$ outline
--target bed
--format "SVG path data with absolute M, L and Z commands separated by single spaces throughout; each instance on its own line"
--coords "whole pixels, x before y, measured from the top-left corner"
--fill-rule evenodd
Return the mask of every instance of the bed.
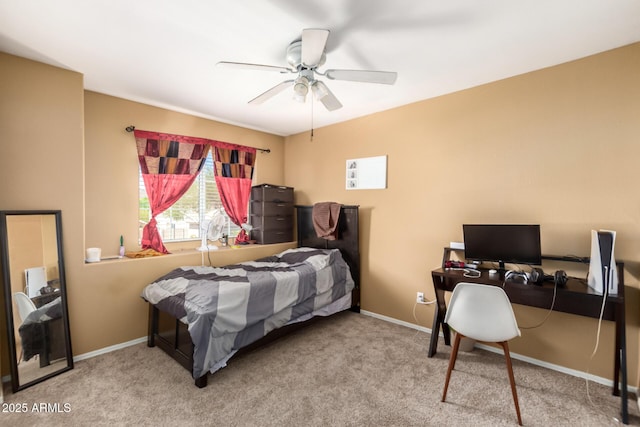
M 190 372 L 198 388 L 207 386 L 208 375 L 224 367 L 230 359 L 238 354 L 255 349 L 285 334 L 330 315 L 346 310 L 359 311 L 360 301 L 360 266 L 359 259 L 358 206 L 341 206 L 336 241 L 316 237 L 312 219 L 313 206 L 296 206 L 297 234 L 298 247 L 258 260 L 221 267 L 185 267 L 171 271 L 145 287 L 141 296 L 149 303 L 148 346 L 162 349 Z

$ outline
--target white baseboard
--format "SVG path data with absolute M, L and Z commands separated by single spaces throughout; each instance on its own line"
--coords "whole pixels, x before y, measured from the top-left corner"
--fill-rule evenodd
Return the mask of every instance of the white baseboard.
M 596 376 L 585 372 L 572 369 L 512 352 L 510 354 L 513 359 L 520 360 L 538 366 L 570 375 L 575 377 L 582 378 L 589 381 L 605 385 L 609 387 L 613 387 L 613 381 L 605 378 Z M 431 334 L 432 330 L 428 328 L 386 316 L 360 309 L 360 313 L 369 316 L 410 328 Z M 479 343 L 475 343 L 475 347 L 496 353 L 502 354 L 502 350 L 497 348 Z M 637 393 L 638 388 L 628 385 L 627 390 L 631 393 Z M 640 407 L 640 396 L 637 401 Z M 441 331 L 439 336 L 443 336 Z
M 75 364 L 75 362 L 87 359 L 104 354 L 138 344 L 142 343 L 147 341 L 147 337 L 145 336 L 130 341 L 114 345 L 93 351 L 72 357 Z M 7 375 L 0 378 L 1 383 L 7 383 L 11 381 L 11 375 Z
M 613 386 L 613 381 L 608 379 L 565 367 L 511 352 L 512 358 L 545 368 L 556 371 L 611 387 Z M 74 362 L 80 361 L 145 342 L 148 338 L 145 336 L 130 341 L 118 344 L 75 356 L 73 357 Z M 431 334 L 432 329 L 418 325 L 368 311 L 364 310 L 360 310 L 361 314 L 380 319 L 392 323 Z M 502 354 L 500 349 L 482 344 L 476 342 L 475 346 L 481 349 L 497 353 Z M 628 385 L 628 392 L 637 394 L 638 388 Z M 10 375 L 2 378 L 3 382 L 10 381 Z M 640 396 L 637 401 L 640 408 Z M 443 336 L 441 332 L 439 336 Z
M 93 351 L 79 355 L 73 357 L 74 362 L 87 359 L 104 354 L 138 344 L 142 343 L 147 341 L 147 337 L 145 336 L 130 341 L 114 345 Z

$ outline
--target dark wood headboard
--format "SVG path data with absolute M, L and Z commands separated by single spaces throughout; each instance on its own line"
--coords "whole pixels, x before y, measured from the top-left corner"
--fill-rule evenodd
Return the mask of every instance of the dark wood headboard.
M 360 304 L 360 264 L 359 241 L 359 206 L 355 205 L 342 205 L 338 225 L 338 232 L 336 240 L 328 240 L 317 237 L 312 218 L 313 206 L 296 205 L 297 217 L 297 238 L 299 247 L 309 247 L 327 249 L 339 249 L 343 257 L 350 268 L 353 279 L 355 283 L 355 288 L 353 294 L 353 306 L 359 308 Z

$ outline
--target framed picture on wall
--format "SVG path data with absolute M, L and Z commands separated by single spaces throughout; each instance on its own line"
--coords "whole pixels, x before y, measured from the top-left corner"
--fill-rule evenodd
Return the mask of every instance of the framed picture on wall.
M 346 161 L 346 190 L 371 189 L 385 189 L 387 185 L 387 156 L 382 156 L 354 159 L 350 159 Z

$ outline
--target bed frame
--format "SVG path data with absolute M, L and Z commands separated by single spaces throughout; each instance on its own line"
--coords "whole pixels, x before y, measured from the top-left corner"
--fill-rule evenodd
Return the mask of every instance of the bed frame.
M 332 241 L 317 237 L 313 224 L 312 217 L 313 206 L 304 206 L 296 205 L 297 233 L 298 247 L 309 247 L 327 249 L 339 249 L 345 261 L 349 266 L 355 285 L 352 295 L 352 311 L 360 312 L 360 268 L 358 206 L 342 206 L 338 224 L 338 239 Z M 193 373 L 193 357 L 194 347 L 186 325 L 166 312 L 159 310 L 154 304 L 149 304 L 148 338 L 147 345 L 152 348 L 156 345 L 189 371 Z M 282 336 L 318 321 L 322 317 L 316 316 L 306 321 L 287 325 L 273 331 L 250 345 L 239 350 L 233 357 L 270 343 Z M 202 388 L 207 385 L 208 373 L 195 379 L 196 386 Z

